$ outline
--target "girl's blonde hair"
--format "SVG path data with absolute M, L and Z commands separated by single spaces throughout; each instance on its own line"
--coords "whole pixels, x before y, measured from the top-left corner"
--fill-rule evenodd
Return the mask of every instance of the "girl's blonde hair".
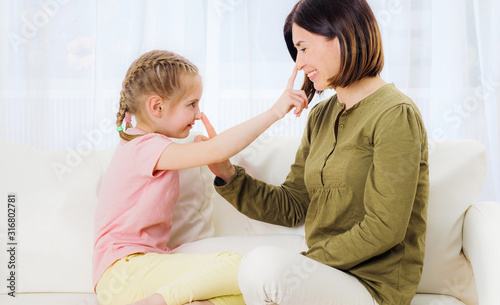
M 146 96 L 155 94 L 166 100 L 173 102 L 179 101 L 185 95 L 188 88 L 183 80 L 186 75 L 198 75 L 198 68 L 188 60 L 181 56 L 172 52 L 159 50 L 154 50 L 144 54 L 134 61 L 128 70 L 124 79 L 120 96 L 120 103 L 116 123 L 118 127 L 120 137 L 124 140 L 129 141 L 139 136 L 137 135 L 130 135 L 124 132 L 121 127 L 126 115 L 134 115 L 138 118 L 143 119 L 147 118 L 141 103 Z M 129 122 L 126 122 L 125 130 L 134 126 Z

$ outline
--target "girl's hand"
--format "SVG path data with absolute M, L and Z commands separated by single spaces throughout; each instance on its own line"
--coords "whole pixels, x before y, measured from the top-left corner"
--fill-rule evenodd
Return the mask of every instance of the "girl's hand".
M 209 169 L 217 176 L 223 179 L 224 181 L 229 182 L 236 174 L 236 170 L 229 160 L 226 160 L 218 163 L 208 164 Z M 217 135 L 216 131 L 207 118 L 203 112 L 201 115 L 201 119 L 207 131 L 208 137 L 202 135 L 198 135 L 195 139 L 194 142 L 208 141 Z
M 303 90 L 293 90 L 294 83 L 298 72 L 297 66 L 295 66 L 293 72 L 288 81 L 286 89 L 282 95 L 274 105 L 271 109 L 278 117 L 280 119 L 284 117 L 291 109 L 295 108 L 294 113 L 297 117 L 301 115 L 303 108 L 307 109 L 309 102 L 305 93 Z

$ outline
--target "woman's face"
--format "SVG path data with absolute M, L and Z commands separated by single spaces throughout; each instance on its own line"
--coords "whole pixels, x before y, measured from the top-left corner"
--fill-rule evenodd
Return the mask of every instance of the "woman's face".
M 312 33 L 302 28 L 294 23 L 292 26 L 292 39 L 297 51 L 296 65 L 299 70 L 303 70 L 307 76 L 314 84 L 314 88 L 318 91 L 323 91 L 326 89 L 331 88 L 327 80 L 338 74 L 340 67 L 340 48 L 338 38 L 330 40 L 323 36 Z

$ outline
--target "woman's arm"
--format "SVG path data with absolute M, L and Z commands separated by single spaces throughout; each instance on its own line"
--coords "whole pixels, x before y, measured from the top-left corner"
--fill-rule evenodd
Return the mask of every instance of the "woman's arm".
M 268 110 L 253 118 L 227 130 L 206 141 L 184 144 L 173 143 L 166 148 L 160 157 L 155 167 L 155 170 L 171 170 L 195 167 L 225 161 L 245 148 L 275 122 L 285 116 L 292 108 L 296 108 L 294 112 L 299 117 L 302 110 L 308 106 L 308 100 L 303 90 L 293 90 L 294 81 L 297 74 L 297 68 L 295 67 L 293 73 L 288 82 L 287 89 L 273 106 Z

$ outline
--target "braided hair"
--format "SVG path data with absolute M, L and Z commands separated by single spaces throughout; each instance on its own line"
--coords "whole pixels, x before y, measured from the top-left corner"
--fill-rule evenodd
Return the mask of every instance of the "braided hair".
M 144 119 L 146 117 L 141 106 L 141 99 L 145 96 L 155 94 L 166 100 L 177 101 L 183 96 L 187 88 L 182 82 L 182 76 L 187 74 L 194 75 L 198 75 L 198 68 L 188 60 L 181 56 L 172 52 L 159 50 L 154 50 L 144 54 L 134 61 L 128 70 L 125 78 L 122 84 L 122 89 L 120 95 L 120 103 L 116 123 L 117 127 L 121 127 L 126 116 L 134 115 L 138 118 Z M 119 130 L 119 134 L 122 139 L 129 141 L 141 135 L 130 135 L 124 132 L 124 130 Z M 129 128 L 133 127 L 131 122 L 126 122 L 125 130 Z

